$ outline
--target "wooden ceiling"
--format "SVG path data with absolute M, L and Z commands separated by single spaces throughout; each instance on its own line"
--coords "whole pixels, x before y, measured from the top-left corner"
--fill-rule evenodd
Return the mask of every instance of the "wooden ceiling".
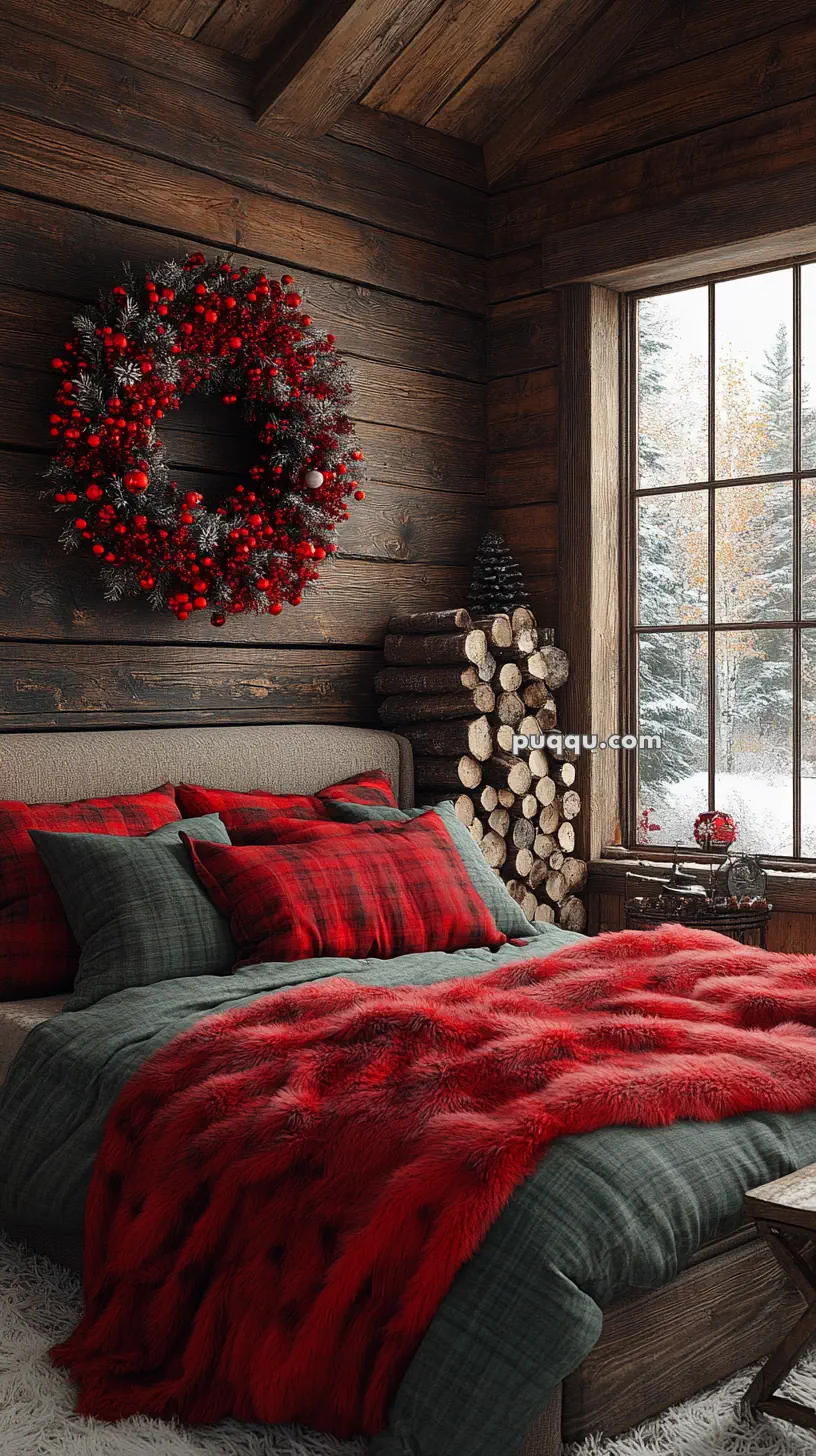
M 667 0 L 106 0 L 110 4 L 166 30 L 190 37 L 245 59 L 255 67 L 255 110 L 259 121 L 272 116 L 291 132 L 325 133 L 352 102 L 484 147 L 488 180 L 499 181 L 581 96 L 586 94 L 665 7 Z

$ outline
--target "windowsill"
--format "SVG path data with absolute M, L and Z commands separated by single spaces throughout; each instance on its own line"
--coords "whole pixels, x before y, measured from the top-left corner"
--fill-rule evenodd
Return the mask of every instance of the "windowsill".
M 625 894 L 627 870 L 666 872 L 675 852 L 671 849 L 662 851 L 644 846 L 632 849 L 611 845 L 602 852 L 602 858 L 592 861 L 589 867 L 588 889 L 603 894 Z M 816 914 L 816 864 L 806 861 L 796 862 L 790 859 L 777 866 L 765 861 L 762 866 L 767 876 L 767 897 L 777 911 Z M 721 864 L 723 856 L 699 854 L 689 850 L 678 855 L 686 870 L 696 871 L 701 882 L 707 882 L 711 865 Z

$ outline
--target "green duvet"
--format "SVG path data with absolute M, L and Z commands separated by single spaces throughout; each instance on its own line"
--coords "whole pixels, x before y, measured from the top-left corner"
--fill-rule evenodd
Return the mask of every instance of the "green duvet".
M 580 1363 L 600 1335 L 603 1309 L 631 1290 L 653 1287 L 673 1278 L 701 1243 L 740 1224 L 744 1190 L 816 1159 L 816 1111 L 795 1116 L 757 1115 L 710 1124 L 684 1122 L 660 1129 L 616 1128 L 563 1139 L 550 1150 L 533 1176 L 517 1190 L 475 1256 L 460 1272 L 425 1336 L 395 1398 L 387 1430 L 373 1441 L 370 1456 L 511 1456 L 558 1382 Z M 372 984 L 422 983 L 482 972 L 498 962 L 549 953 L 575 937 L 543 926 L 528 945 L 401 957 L 390 961 L 325 960 L 255 966 L 228 977 L 195 977 L 119 992 L 86 1009 L 54 1018 L 29 1034 L 0 1094 L 0 1223 L 80 1230 L 88 1184 L 108 1111 L 127 1080 L 149 1055 L 200 1018 L 286 987 L 338 973 Z

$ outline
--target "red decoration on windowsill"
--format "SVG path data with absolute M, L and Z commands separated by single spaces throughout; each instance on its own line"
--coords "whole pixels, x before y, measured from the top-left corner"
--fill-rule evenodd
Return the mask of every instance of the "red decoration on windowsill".
M 272 280 L 263 272 L 194 254 L 181 263 L 167 262 L 101 296 L 99 307 L 74 319 L 75 333 L 51 364 L 63 376 L 50 420 L 52 437 L 60 442 L 48 473 L 51 499 L 67 522 L 61 539 L 66 549 L 87 546 L 98 561 L 108 599 L 144 594 L 154 610 L 168 609 L 180 620 L 210 608 L 212 624 L 221 626 L 232 612 L 280 613 L 283 604 L 299 605 L 304 589 L 318 577 L 317 564 L 335 552 L 334 528 L 348 516 L 346 497 L 365 498 L 354 473 L 363 454 L 356 446 L 347 407 L 351 390 L 333 335 L 314 330 L 290 275 Z M 186 396 L 199 391 L 218 396 L 226 405 L 238 405 L 257 433 L 259 452 L 245 484 L 237 484 L 210 510 L 197 490 L 185 490 L 172 477 L 156 427 Z
M 708 851 L 727 848 L 736 840 L 738 827 L 735 820 L 729 814 L 714 810 L 701 813 L 696 818 L 694 826 L 694 837 L 697 844 Z

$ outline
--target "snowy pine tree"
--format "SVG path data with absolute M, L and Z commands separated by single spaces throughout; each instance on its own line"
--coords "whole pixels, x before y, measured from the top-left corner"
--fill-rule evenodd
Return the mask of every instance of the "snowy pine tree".
M 492 531 L 484 534 L 480 542 L 474 565 L 474 572 L 471 584 L 469 606 L 471 613 L 477 617 L 512 611 L 519 606 L 529 606 L 529 599 L 519 565 L 511 553 L 501 533 Z
M 663 357 L 670 344 L 661 335 L 661 318 L 652 305 L 653 300 L 643 300 L 640 304 L 638 342 L 638 382 L 641 411 L 645 402 L 666 391 Z M 660 447 L 644 428 L 641 422 L 638 442 L 640 483 L 646 485 L 651 484 L 647 477 L 662 474 L 665 468 Z

